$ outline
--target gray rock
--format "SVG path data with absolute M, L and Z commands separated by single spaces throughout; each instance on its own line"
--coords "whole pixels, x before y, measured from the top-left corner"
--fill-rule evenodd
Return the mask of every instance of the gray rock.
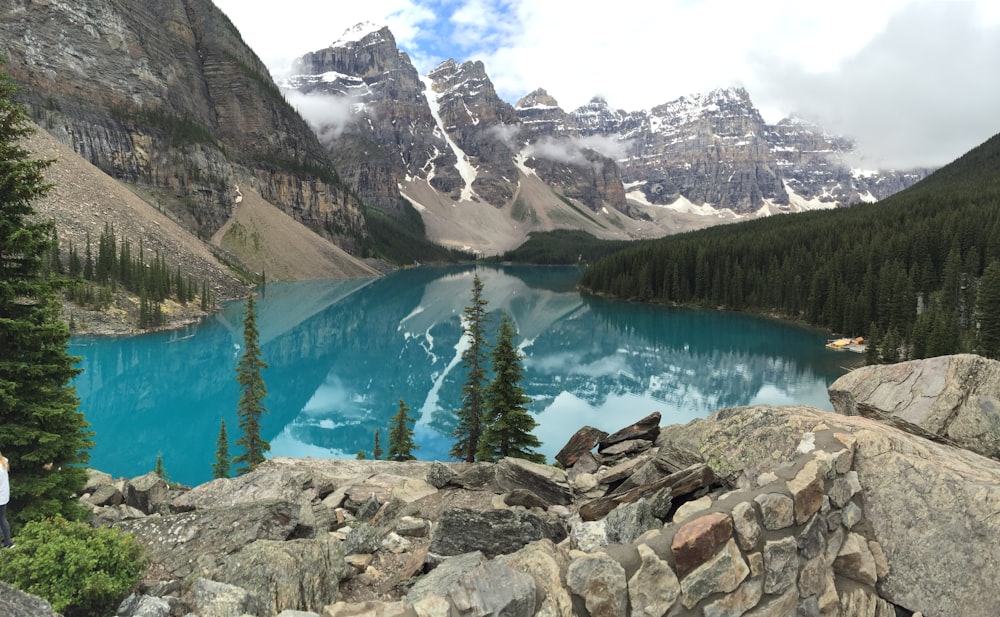
M 118 488 L 110 484 L 105 484 L 98 487 L 91 495 L 89 499 L 90 503 L 97 506 L 118 506 L 124 503 L 124 496 Z
M 187 604 L 192 607 L 195 613 L 201 617 L 230 617 L 248 614 L 257 615 L 262 613 L 263 606 L 257 597 L 247 589 L 237 586 L 199 577 L 194 582 L 190 590 L 186 596 Z
M 260 540 L 247 545 L 237 552 L 223 558 L 220 565 L 207 571 L 206 576 L 213 580 L 239 586 L 251 591 L 265 614 L 274 614 L 286 609 L 321 612 L 325 606 L 339 600 L 339 583 L 349 575 L 350 568 L 344 560 L 344 546 L 338 541 L 328 537 L 285 541 Z
M 626 614 L 628 603 L 628 595 L 626 573 L 624 568 L 610 556 L 604 553 L 594 553 L 577 558 L 570 563 L 566 575 L 566 582 L 571 591 L 582 600 L 591 617 L 619 617 Z
M 559 524 L 547 521 L 528 511 L 494 510 L 482 512 L 461 508 L 445 510 L 432 535 L 430 551 L 440 555 L 456 555 L 478 551 L 491 558 L 497 555 L 515 552 L 530 542 L 547 538 L 557 542 L 566 538 L 566 531 Z
M 285 540 L 291 538 L 297 526 L 299 507 L 285 502 L 267 502 L 256 504 L 245 504 L 212 510 L 202 510 L 172 515 L 122 521 L 115 526 L 134 535 L 145 547 L 149 559 L 179 580 L 202 570 L 215 566 L 220 557 L 233 553 L 257 540 Z
M 734 540 L 730 539 L 722 548 L 717 551 L 716 555 L 686 575 L 681 581 L 682 604 L 689 609 L 693 608 L 698 602 L 715 593 L 729 593 L 735 590 L 749 574 L 749 568 L 743 558 Z
M 116 617 L 169 617 L 171 609 L 170 603 L 166 600 L 162 598 L 145 595 L 132 594 L 122 602 L 116 613 Z
M 855 533 L 849 533 L 846 538 L 833 564 L 835 572 L 843 576 L 862 583 L 874 586 L 877 579 L 877 573 L 875 561 L 865 538 Z
M 798 573 L 798 550 L 796 541 L 794 537 L 786 537 L 779 540 L 766 542 L 763 550 L 765 573 L 764 592 L 770 594 L 780 594 L 795 586 Z
M 760 507 L 764 527 L 769 530 L 777 530 L 789 527 L 794 523 L 794 503 L 792 499 L 786 495 L 779 493 L 765 493 L 755 497 L 755 501 Z
M 465 489 L 474 490 L 493 490 L 496 486 L 496 465 L 491 463 L 477 463 L 470 466 L 464 471 L 456 475 L 451 481 L 452 484 Z
M 526 489 L 519 488 L 513 490 L 505 496 L 504 501 L 505 505 L 510 506 L 517 506 L 529 509 L 536 508 L 544 510 L 548 508 L 550 504 L 531 491 Z
M 826 527 L 826 518 L 818 514 L 812 518 L 799 535 L 797 539 L 797 545 L 802 556 L 806 559 L 811 559 L 825 552 L 826 546 L 826 539 L 825 535 Z
M 863 517 L 863 511 L 858 505 L 853 502 L 850 502 L 841 510 L 842 522 L 846 528 L 851 529 L 861 521 Z
M 739 546 L 745 551 L 750 551 L 754 550 L 758 547 L 762 534 L 762 529 L 759 520 L 756 508 L 753 502 L 741 502 L 733 507 L 732 514 L 733 526 Z
M 437 461 L 435 461 L 427 472 L 424 480 L 436 488 L 440 489 L 447 485 L 456 476 L 456 472 L 449 467 Z
M 400 535 L 406 537 L 424 537 L 429 533 L 430 527 L 430 522 L 426 520 L 409 516 L 403 516 L 397 521 L 395 531 Z
M 21 591 L 0 581 L 0 614 L 4 617 L 58 617 L 48 602 L 38 597 Z
M 534 617 L 537 603 L 537 591 L 534 578 L 528 574 L 517 571 L 496 561 L 488 561 L 471 570 L 460 575 L 454 583 L 443 591 L 454 606 L 459 615 L 502 615 L 512 617 Z
M 662 521 L 654 516 L 652 504 L 642 498 L 638 502 L 619 505 L 604 518 L 607 540 L 610 543 L 628 544 L 633 542 L 646 531 L 662 527 Z
M 456 583 L 461 576 L 486 562 L 484 555 L 477 551 L 459 555 L 453 556 L 444 560 L 426 575 L 417 581 L 407 594 L 405 600 L 408 605 L 412 605 L 430 596 L 438 595 Z
M 514 570 L 526 573 L 533 577 L 536 587 L 542 597 L 535 613 L 541 617 L 571 617 L 573 613 L 572 600 L 562 581 L 562 574 L 568 568 L 569 558 L 565 552 L 549 540 L 541 540 L 529 544 L 513 554 L 498 557 L 497 560 Z
M 364 522 L 360 522 L 352 526 L 350 530 L 346 535 L 344 542 L 345 554 L 368 554 L 373 553 L 381 546 L 383 534 L 375 527 Z
M 659 558 L 651 547 L 640 543 L 637 548 L 642 564 L 628 582 L 628 592 L 632 617 L 662 617 L 674 606 L 680 594 L 680 586 L 676 575 L 668 563 Z
M 556 467 L 534 463 L 523 459 L 507 457 L 496 464 L 496 484 L 503 491 L 513 491 L 519 489 L 528 490 L 549 504 L 556 505 L 567 505 L 573 502 L 574 494 L 569 484 L 566 472 Z
M 1000 362 L 969 354 L 960 354 L 886 365 L 868 366 L 852 371 L 835 381 L 829 388 L 831 401 L 837 413 L 870 417 L 922 436 L 944 440 L 986 456 L 1000 459 Z
M 162 513 L 170 513 L 169 504 L 171 497 L 170 490 L 167 482 L 151 471 L 150 473 L 132 479 L 125 485 L 124 498 L 125 504 L 147 514 Z
M 91 468 L 87 468 L 87 479 L 82 491 L 84 493 L 93 493 L 102 486 L 107 485 L 111 485 L 114 481 L 112 475 Z
M 746 580 L 732 593 L 705 605 L 703 611 L 704 617 L 740 617 L 759 603 L 763 595 L 763 578 L 755 577 Z
M 658 438 L 660 431 L 659 425 L 662 415 L 658 412 L 653 412 L 644 418 L 631 425 L 620 430 L 600 440 L 598 450 L 601 454 L 606 449 L 612 446 L 626 441 L 637 440 L 642 440 L 653 442 Z
M 794 588 L 781 596 L 766 600 L 756 608 L 746 613 L 744 617 L 789 617 L 794 614 L 798 599 L 798 594 Z

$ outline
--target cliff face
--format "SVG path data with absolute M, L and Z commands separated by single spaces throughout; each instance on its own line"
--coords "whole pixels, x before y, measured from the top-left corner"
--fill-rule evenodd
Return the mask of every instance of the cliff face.
M 359 206 L 332 172 L 331 161 L 308 126 L 282 98 L 262 63 L 244 43 L 231 23 L 209 0 L 167 0 L 155 3 L 132 3 L 121 0 L 98 0 L 84 3 L 55 0 L 46 3 L 16 2 L 0 11 L 0 50 L 7 59 L 7 68 L 22 88 L 21 96 L 39 123 L 104 172 L 148 190 L 155 201 L 204 239 L 219 229 L 232 210 L 238 182 L 253 182 L 265 198 L 316 231 L 351 246 L 365 233 Z

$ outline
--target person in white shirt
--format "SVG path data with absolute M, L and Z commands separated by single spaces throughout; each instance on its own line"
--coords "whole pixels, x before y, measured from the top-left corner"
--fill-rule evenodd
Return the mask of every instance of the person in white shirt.
M 9 548 L 14 546 L 11 537 L 10 529 L 6 516 L 6 512 L 9 501 L 9 461 L 0 453 L 0 548 Z

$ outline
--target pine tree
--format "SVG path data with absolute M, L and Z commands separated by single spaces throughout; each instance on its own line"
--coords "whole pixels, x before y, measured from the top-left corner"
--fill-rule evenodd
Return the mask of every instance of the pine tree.
M 169 482 L 169 477 L 166 471 L 163 463 L 163 459 L 162 452 L 158 452 L 154 470 L 155 475 L 164 480 Z
M 243 453 L 236 457 L 233 462 L 244 465 L 236 471 L 241 474 L 251 471 L 265 460 L 265 453 L 270 450 L 269 443 L 261 437 L 261 416 L 267 412 L 263 402 L 267 392 L 261 372 L 269 366 L 262 358 L 258 340 L 259 334 L 256 322 L 256 312 L 254 298 L 252 292 L 247 301 L 244 319 L 244 345 L 243 354 L 237 366 L 237 380 L 241 389 L 241 396 L 237 412 L 240 418 L 241 438 L 235 443 L 243 448 Z
M 978 345 L 977 350 L 979 354 L 989 358 L 1000 359 L 1000 262 L 992 261 L 985 269 L 979 283 L 979 291 L 976 311 L 979 323 Z
M 474 462 L 482 435 L 484 406 L 484 389 L 487 381 L 486 372 L 487 344 L 484 337 L 484 328 L 489 319 L 485 309 L 487 301 L 482 298 L 483 285 L 478 275 L 474 275 L 471 304 L 464 308 L 464 326 L 467 346 L 462 355 L 463 364 L 467 371 L 467 376 L 463 388 L 463 404 L 461 409 L 456 412 L 457 425 L 453 433 L 456 440 L 450 451 L 451 456 L 467 462 Z
M 383 457 L 384 452 L 381 445 L 380 436 L 380 430 L 376 428 L 374 435 L 374 442 L 372 456 L 373 460 L 379 460 Z
M 222 419 L 219 434 L 217 440 L 216 458 L 212 468 L 213 479 L 225 478 L 229 477 L 231 469 L 231 462 L 230 458 L 228 436 L 227 434 L 225 420 Z
M 520 353 L 515 344 L 517 333 L 507 314 L 503 312 L 497 339 L 492 356 L 494 377 L 486 392 L 486 410 L 483 436 L 479 445 L 478 456 L 480 460 L 493 461 L 506 457 L 522 458 L 539 463 L 545 463 L 545 456 L 533 450 L 542 444 L 532 432 L 537 427 L 537 422 L 527 409 L 530 399 L 520 384 L 524 375 Z
M 399 398 L 399 411 L 390 420 L 391 424 L 387 460 L 396 461 L 406 461 L 416 459 L 411 452 L 420 448 L 413 443 L 413 431 L 408 424 L 414 420 L 406 413 L 410 408 L 404 404 L 403 398 Z
M 366 460 L 366 454 L 364 450 L 365 449 L 359 448 L 356 454 L 356 460 Z
M 53 224 L 39 221 L 31 203 L 48 190 L 42 174 L 51 161 L 33 160 L 20 141 L 33 130 L 23 107 L 13 102 L 15 89 L 8 75 L 0 70 L 0 451 L 9 459 L 12 476 L 9 517 L 14 524 L 55 516 L 78 519 L 87 514 L 72 496 L 84 487 L 92 437 L 70 380 L 80 372 L 68 352 L 69 330 L 61 319 L 58 281 L 46 274 L 52 238 Z

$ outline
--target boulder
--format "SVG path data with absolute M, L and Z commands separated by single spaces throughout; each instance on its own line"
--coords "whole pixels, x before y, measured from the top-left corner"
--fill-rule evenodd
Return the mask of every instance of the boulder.
M 339 599 L 339 583 L 349 575 L 350 567 L 344 562 L 344 544 L 328 535 L 322 538 L 304 539 L 288 541 L 260 540 L 251 543 L 232 554 L 220 558 L 220 565 L 207 570 L 204 575 L 212 580 L 242 587 L 252 592 L 258 604 L 264 608 L 264 614 L 275 614 L 287 609 L 318 612 Z
M 441 555 L 456 555 L 478 551 L 491 558 L 497 555 L 513 553 L 534 540 L 549 539 L 560 543 L 566 536 L 566 531 L 558 524 L 547 521 L 529 511 L 495 510 L 479 512 L 463 508 L 454 508 L 445 511 L 432 536 L 430 552 Z
M 1000 459 L 1000 362 L 969 354 L 960 354 L 886 365 L 873 365 L 854 370 L 835 381 L 829 388 L 831 402 L 838 413 L 874 418 L 912 433 L 945 441 L 995 459 Z
M 569 562 L 568 554 L 550 540 L 546 539 L 530 543 L 514 553 L 496 558 L 513 570 L 527 573 L 534 579 L 536 587 L 541 593 L 541 599 L 538 605 L 536 614 L 551 617 L 569 617 L 573 615 L 572 601 L 568 591 L 564 588 L 561 577 Z
M 0 614 L 4 617 L 59 617 L 48 602 L 38 597 L 21 591 L 0 581 Z
M 202 617 L 229 617 L 248 614 L 257 615 L 262 614 L 262 608 L 257 597 L 244 588 L 199 577 L 194 582 L 186 596 L 187 604 L 193 608 L 196 614 Z
M 619 617 L 627 614 L 628 598 L 628 590 L 626 572 L 622 565 L 607 554 L 598 552 L 579 557 L 571 562 L 567 570 L 566 582 L 571 591 L 583 601 L 587 611 L 591 617 Z
M 555 459 L 566 468 L 572 468 L 580 457 L 590 452 L 597 446 L 600 441 L 608 436 L 606 432 L 590 426 L 585 426 L 576 432 L 555 456 Z
M 632 440 L 645 440 L 651 442 L 655 442 L 659 435 L 660 429 L 661 414 L 658 412 L 653 412 L 644 418 L 631 425 L 620 430 L 600 440 L 598 447 L 598 452 L 601 453 L 607 448 L 616 444 Z
M 761 473 L 794 459 L 803 434 L 814 431 L 817 441 L 834 439 L 853 448 L 853 461 L 860 485 L 868 538 L 879 543 L 889 572 L 877 583 L 881 597 L 894 604 L 929 615 L 962 615 L 966 617 L 995 617 L 995 599 L 1000 596 L 1000 577 L 969 576 L 969 572 L 993 572 L 996 567 L 996 548 L 1000 541 L 1000 463 L 970 451 L 937 443 L 865 417 L 839 415 L 812 408 L 759 406 L 720 410 L 690 429 L 699 434 L 705 457 L 719 474 L 753 484 Z M 831 564 L 841 550 L 841 544 L 828 540 Z M 860 577 L 870 580 L 866 557 Z M 858 555 L 865 557 L 859 544 Z
M 132 479 L 125 485 L 124 498 L 125 504 L 147 514 L 162 513 L 169 513 L 169 504 L 171 496 L 168 483 L 151 471 L 150 473 Z
M 565 505 L 572 503 L 574 494 L 569 484 L 566 472 L 555 467 L 533 463 L 523 459 L 507 457 L 496 464 L 496 484 L 503 491 L 512 491 L 518 489 L 523 489 L 529 491 L 548 504 Z
M 150 561 L 177 579 L 183 579 L 190 575 L 215 566 L 222 557 L 236 552 L 257 540 L 285 540 L 291 537 L 298 524 L 299 506 L 286 502 L 265 502 L 253 504 L 244 504 L 211 510 L 202 510 L 177 514 L 122 521 L 115 526 L 134 535 L 145 548 Z

